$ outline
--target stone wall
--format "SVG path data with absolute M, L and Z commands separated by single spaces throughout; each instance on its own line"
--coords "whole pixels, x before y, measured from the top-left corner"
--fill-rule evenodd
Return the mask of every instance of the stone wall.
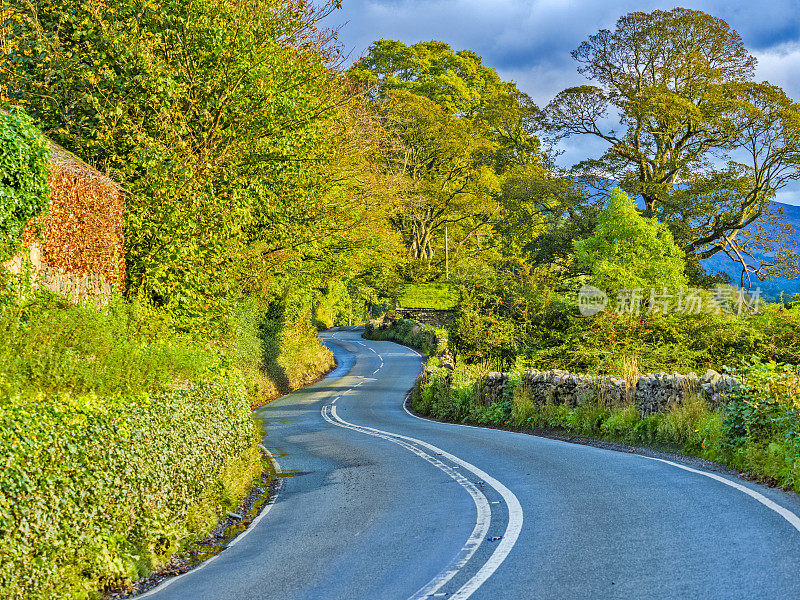
M 539 405 L 547 403 L 562 404 L 573 407 L 598 398 L 605 399 L 610 405 L 620 405 L 634 402 L 640 414 L 645 415 L 666 411 L 672 402 L 680 404 L 688 394 L 696 394 L 705 397 L 714 408 L 719 407 L 724 400 L 727 392 L 738 383 L 737 379 L 709 370 L 702 377 L 694 373 L 684 374 L 655 373 L 641 376 L 635 384 L 619 378 L 574 374 L 560 370 L 541 371 L 530 370 L 522 373 L 522 384 L 535 404 Z M 504 388 L 509 378 L 508 374 L 493 372 L 483 377 L 478 383 L 478 402 L 488 405 L 502 400 Z
M 555 403 L 575 407 L 587 401 L 602 399 L 612 406 L 634 403 L 642 416 L 666 411 L 671 403 L 681 404 L 688 395 L 694 394 L 704 397 L 712 407 L 717 408 L 724 402 L 727 392 L 738 384 L 738 379 L 709 370 L 701 377 L 692 372 L 685 374 L 662 372 L 642 375 L 635 382 L 612 376 L 595 376 L 583 374 L 573 374 L 563 370 L 529 370 L 522 373 L 522 384 L 535 404 Z M 403 319 L 367 323 L 365 335 L 368 339 L 388 339 L 416 347 L 440 358 L 440 368 L 454 370 L 454 362 L 444 340 L 438 338 L 433 328 L 420 322 Z M 504 390 L 509 378 L 508 373 L 490 372 L 476 383 L 476 395 L 479 403 L 489 405 L 503 400 Z

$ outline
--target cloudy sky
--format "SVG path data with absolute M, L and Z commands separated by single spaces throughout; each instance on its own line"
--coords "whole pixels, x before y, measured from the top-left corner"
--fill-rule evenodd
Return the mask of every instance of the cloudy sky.
M 482 56 L 485 64 L 496 69 L 504 79 L 513 80 L 539 104 L 544 105 L 562 89 L 585 82 L 569 53 L 590 35 L 603 28 L 613 29 L 616 20 L 627 12 L 674 8 L 676 3 L 642 0 L 343 0 L 343 8 L 328 18 L 328 26 L 342 26 L 339 36 L 352 62 L 362 55 L 373 41 L 379 39 L 394 39 L 409 43 L 426 40 L 440 40 L 449 43 L 455 50 L 472 49 Z M 758 60 L 757 79 L 780 85 L 794 100 L 800 100 L 800 0 L 684 0 L 679 6 L 701 10 L 724 19 L 741 35 L 745 45 Z M 601 146 L 584 138 L 571 140 L 565 149 L 564 162 L 574 162 L 603 150 Z M 800 205 L 800 185 L 779 194 L 778 201 Z

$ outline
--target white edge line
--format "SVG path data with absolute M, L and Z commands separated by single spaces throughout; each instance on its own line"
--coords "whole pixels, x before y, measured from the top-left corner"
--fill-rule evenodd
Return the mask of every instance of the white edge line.
M 158 585 L 145 593 L 134 597 L 135 599 L 145 598 L 154 594 L 162 591 L 177 581 L 204 568 L 213 562 L 222 555 L 225 550 L 232 547 L 240 541 L 252 531 L 273 507 L 277 499 L 279 489 L 277 488 L 272 497 L 257 516 L 250 524 L 247 528 L 238 535 L 221 551 L 192 569 L 175 577 L 168 578 Z M 280 466 L 272 453 L 261 445 L 260 447 L 266 454 L 276 474 L 278 476 L 281 472 Z
M 408 600 L 423 600 L 432 596 L 455 576 L 469 561 L 483 542 L 488 533 L 491 522 L 491 508 L 485 495 L 468 479 L 454 468 L 444 463 L 433 455 L 428 454 L 412 444 L 401 440 L 394 434 L 380 430 L 369 431 L 365 427 L 352 424 L 338 416 L 335 406 L 323 406 L 321 412 L 324 419 L 334 425 L 393 442 L 408 450 L 439 469 L 449 476 L 458 483 L 470 494 L 476 507 L 476 522 L 472 532 L 461 549 L 451 561 L 443 570 L 411 596 Z
M 673 462 L 668 460 L 640 455 L 642 458 L 667 464 L 678 468 L 687 471 L 710 478 L 733 488 L 753 498 L 782 517 L 794 527 L 800 533 L 800 517 L 791 511 L 779 505 L 762 494 L 734 481 L 711 472 L 706 472 Z
M 716 474 L 696 469 L 667 460 L 636 453 L 632 456 L 664 463 L 699 475 L 707 477 L 731 487 L 753 498 L 782 517 L 800 533 L 800 517 L 795 513 L 771 500 L 762 494 L 734 481 Z M 417 415 L 411 412 L 404 400 L 403 408 L 408 415 L 417 419 L 437 423 L 482 430 L 486 432 L 487 428 L 457 423 L 445 423 Z M 564 440 L 555 440 L 551 438 L 543 438 L 532 434 L 536 437 L 574 446 L 580 445 Z M 531 435 L 526 433 L 503 430 L 508 433 L 520 435 Z

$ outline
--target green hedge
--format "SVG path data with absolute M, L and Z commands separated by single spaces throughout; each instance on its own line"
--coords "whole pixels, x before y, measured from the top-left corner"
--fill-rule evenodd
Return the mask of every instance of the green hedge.
M 446 350 L 448 341 L 446 330 L 434 328 L 410 319 L 392 319 L 386 323 L 378 325 L 369 322 L 365 327 L 364 337 L 368 339 L 395 341 L 404 345 L 416 348 L 430 356 L 434 356 Z
M 0 500 L 0 597 L 11 599 L 97 598 L 105 587 L 135 579 L 146 574 L 187 542 L 202 537 L 216 525 L 219 516 L 234 506 L 260 470 L 258 441 L 244 384 L 233 370 L 219 370 L 191 389 L 112 397 L 58 395 L 53 397 L 16 396 L 0 401 L 0 452 L 3 470 Z
M 249 397 L 238 354 L 176 331 L 168 313 L 145 304 L 115 298 L 108 306 L 72 305 L 46 292 L 18 295 L 10 287 L 0 303 L 0 530 L 0 598 L 98 598 L 105 588 L 146 575 L 187 543 L 204 536 L 218 524 L 218 517 L 236 506 L 261 470 L 255 426 L 249 407 Z M 232 331 L 228 345 L 240 344 L 244 331 Z

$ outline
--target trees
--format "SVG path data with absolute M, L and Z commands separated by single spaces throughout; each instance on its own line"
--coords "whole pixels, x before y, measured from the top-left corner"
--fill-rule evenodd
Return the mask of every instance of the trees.
M 487 244 L 478 240 L 497 222 L 504 209 L 504 189 L 523 189 L 517 185 L 505 186 L 505 179 L 512 176 L 517 180 L 532 173 L 541 174 L 539 142 L 534 133 L 538 110 L 528 96 L 519 91 L 513 83 L 502 81 L 494 70 L 483 65 L 481 58 L 471 51 L 454 51 L 444 42 L 422 42 L 408 46 L 399 41 L 379 40 L 372 45 L 367 55 L 350 69 L 351 78 L 367 87 L 369 97 L 380 107 L 387 138 L 396 137 L 397 144 L 387 144 L 387 170 L 401 185 L 402 191 L 391 218 L 393 225 L 402 233 L 409 258 L 430 263 L 442 244 L 446 226 L 455 258 L 481 252 Z
M 434 256 L 434 236 L 442 235 L 446 226 L 452 231 L 456 249 L 479 230 L 489 224 L 499 209 L 495 199 L 499 186 L 497 177 L 485 157 L 494 150 L 494 145 L 471 120 L 453 116 L 429 99 L 402 91 L 390 91 L 381 106 L 387 130 L 391 131 L 396 143 L 387 143 L 386 156 L 388 173 L 399 183 L 400 191 L 389 219 L 402 236 L 410 258 L 431 261 Z
M 599 85 L 585 85 L 563 90 L 546 109 L 549 128 L 558 136 L 591 135 L 606 141 L 610 147 L 600 160 L 588 164 L 591 173 L 620 183 L 629 193 L 643 197 L 644 215 L 668 224 L 692 263 L 722 251 L 741 261 L 744 271 L 761 276 L 797 268 L 797 256 L 783 249 L 780 262 L 763 258 L 772 251 L 771 242 L 780 246 L 780 236 L 769 239 L 748 237 L 743 230 L 763 218 L 776 191 L 796 177 L 800 144 L 800 110 L 778 87 L 751 82 L 756 62 L 726 22 L 701 12 L 679 8 L 670 11 L 634 12 L 620 18 L 614 31 L 600 30 L 572 52 L 581 72 Z M 612 129 L 611 120 L 619 120 L 620 130 Z
M 453 51 L 448 44 L 438 41 L 420 42 L 409 46 L 395 40 L 379 40 L 372 44 L 366 56 L 355 64 L 350 71 L 352 77 L 369 88 L 372 97 L 379 100 L 392 90 L 403 90 L 429 99 L 451 115 L 476 120 L 497 143 L 497 161 L 500 172 L 515 164 L 526 164 L 540 161 L 539 141 L 534 134 L 538 126 L 539 110 L 527 94 L 521 92 L 513 82 L 503 81 L 494 69 L 484 66 L 480 56 L 469 50 Z
M 666 225 L 639 215 L 630 197 L 617 187 L 611 193 L 608 205 L 599 215 L 597 224 L 592 237 L 574 242 L 577 263 L 590 272 L 595 283 L 605 290 L 617 290 L 623 287 L 638 288 L 676 289 L 685 284 L 683 253 L 675 244 L 672 235 Z
M 367 126 L 371 117 L 363 115 L 341 76 L 330 68 L 335 57 L 327 34 L 315 25 L 335 4 L 314 8 L 303 2 L 236 0 L 182 2 L 178 0 L 135 1 L 12 0 L 8 24 L 16 46 L 0 60 L 0 75 L 13 101 L 25 106 L 57 142 L 113 175 L 128 191 L 126 234 L 128 291 L 169 307 L 182 319 L 213 319 L 230 298 L 245 293 L 274 296 L 295 285 L 324 287 L 322 279 L 362 268 L 360 251 L 378 253 L 386 230 L 376 197 L 385 186 L 375 185 L 375 145 Z

